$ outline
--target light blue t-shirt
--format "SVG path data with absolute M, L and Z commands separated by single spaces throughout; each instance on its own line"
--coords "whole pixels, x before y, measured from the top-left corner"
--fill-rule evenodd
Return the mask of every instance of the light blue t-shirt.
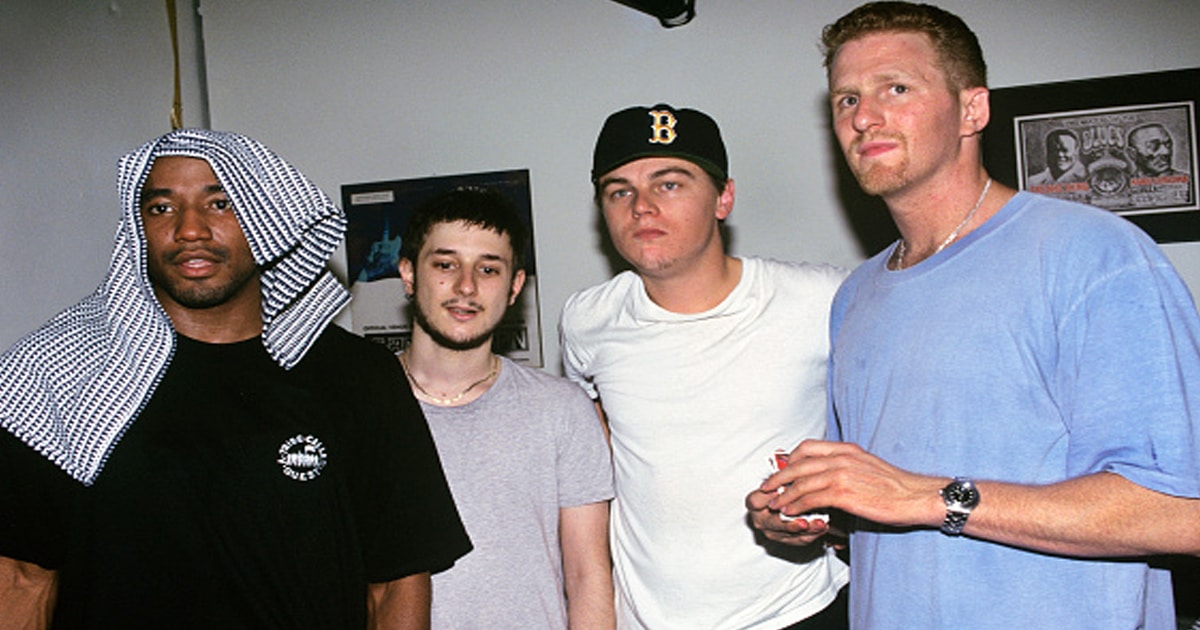
M 1158 247 L 1128 222 L 1105 211 L 1021 192 L 979 229 L 914 267 L 896 272 L 885 269 L 890 249 L 867 261 L 849 277 L 835 298 L 831 322 L 831 435 L 858 444 L 896 466 L 918 473 L 1044 485 L 1099 471 L 1115 472 L 1142 486 L 1171 495 L 1200 497 L 1200 419 L 1187 413 L 1200 408 L 1200 324 L 1192 297 Z M 1138 561 L 1076 560 L 1046 555 L 932 530 L 896 531 L 865 525 L 852 534 L 851 617 L 855 629 L 888 628 L 1175 628 L 1169 572 Z

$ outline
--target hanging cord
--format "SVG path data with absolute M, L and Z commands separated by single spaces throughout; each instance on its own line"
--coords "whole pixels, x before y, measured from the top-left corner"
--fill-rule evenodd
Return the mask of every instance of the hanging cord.
M 175 0 L 165 0 L 168 15 L 169 27 L 174 63 L 174 94 L 172 107 L 170 113 L 170 122 L 172 131 L 183 128 L 183 122 L 180 79 L 180 61 L 178 39 L 177 18 Z

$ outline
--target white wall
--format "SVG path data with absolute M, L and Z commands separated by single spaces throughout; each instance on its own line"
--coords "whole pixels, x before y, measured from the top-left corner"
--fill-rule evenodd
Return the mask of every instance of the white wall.
M 556 370 L 558 348 L 554 327 L 562 303 L 572 291 L 606 279 L 613 270 L 603 253 L 588 177 L 592 144 L 604 117 L 621 107 L 665 101 L 706 110 L 718 120 L 726 136 L 739 199 L 728 223 L 734 253 L 857 264 L 863 257 L 853 227 L 882 217 L 850 219 L 835 174 L 840 164 L 826 128 L 823 73 L 815 44 L 820 28 L 859 3 L 845 0 L 699 0 L 696 21 L 678 29 L 662 29 L 654 19 L 609 0 L 342 0 L 202 0 L 212 127 L 245 132 L 269 144 L 311 176 L 335 198 L 346 183 L 514 168 L 531 169 L 546 364 Z M 143 91 L 116 91 L 128 101 L 95 108 L 87 101 L 51 110 L 39 60 L 60 45 L 13 29 L 0 8 L 5 66 L 11 35 L 24 50 L 29 84 L 0 71 L 4 124 L 0 131 L 0 261 L 0 347 L 84 293 L 100 280 L 116 210 L 111 164 L 119 152 L 164 131 L 166 98 L 145 96 L 168 83 L 147 78 L 160 73 L 158 55 L 166 30 L 147 15 L 136 39 L 103 7 L 160 2 L 114 2 L 87 9 L 85 3 L 55 0 L 79 33 L 113 31 L 86 65 L 57 64 L 52 70 L 76 89 L 107 94 L 113 82 L 136 74 Z M 947 0 L 941 4 L 964 17 L 979 35 L 990 65 L 992 87 L 1200 66 L 1200 11 L 1192 0 L 1013 1 Z M 13 106 L 44 132 L 74 124 L 88 133 L 112 133 L 121 142 L 109 147 L 58 139 L 47 145 L 9 129 Z M 1200 243 L 1167 247 L 1195 294 L 1200 291 Z M 59 177 L 88 167 L 106 173 L 103 187 L 79 189 Z M 18 0 L 23 18 L 40 27 L 41 1 Z M 8 175 L 11 162 L 66 165 L 64 169 L 28 168 L 19 179 Z M 30 244 L 8 232 L 42 232 L 60 228 Z M 30 93 L 31 105 L 11 101 L 10 85 Z M 21 139 L 28 158 L 10 158 L 9 145 Z M 50 222 L 45 209 L 50 196 L 60 200 Z M 8 196 L 15 181 L 30 189 Z M 60 252 L 79 249 L 81 255 L 63 258 Z M 78 55 L 88 48 L 67 42 Z M 65 222 L 86 213 L 88 220 Z
M 173 73 L 166 5 L 163 0 L 110 1 L 80 0 L 4 0 L 0 5 L 0 348 L 7 348 L 15 340 L 96 287 L 106 272 L 119 212 L 116 191 L 115 162 L 124 153 L 170 129 L 170 111 L 173 99 Z M 181 3 L 184 123 L 202 126 L 206 121 L 197 73 L 194 20 Z

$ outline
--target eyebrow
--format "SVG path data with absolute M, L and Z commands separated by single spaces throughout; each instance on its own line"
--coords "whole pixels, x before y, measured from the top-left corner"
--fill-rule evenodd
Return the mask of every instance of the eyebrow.
M 169 196 L 173 193 L 173 189 L 164 187 L 162 188 L 143 188 L 139 199 L 142 204 L 148 200 L 157 197 Z M 209 194 L 226 192 L 224 188 L 221 184 L 212 184 L 205 187 L 204 192 Z
M 432 255 L 454 256 L 459 254 L 459 250 L 451 248 L 435 248 L 428 253 Z M 484 260 L 506 262 L 505 258 L 501 254 L 488 253 L 484 253 L 479 256 Z
M 697 175 L 691 171 L 681 166 L 673 166 L 665 167 L 651 173 L 649 179 L 654 180 L 669 175 L 676 174 L 685 176 L 691 179 L 696 179 Z M 603 189 L 612 184 L 630 184 L 630 179 L 623 177 L 612 177 L 610 178 L 604 178 L 599 181 L 599 188 Z
M 913 81 L 914 74 L 904 70 L 892 69 L 889 69 L 867 76 L 861 85 L 855 85 L 851 86 L 844 84 L 832 86 L 829 91 L 833 95 L 842 95 L 850 93 L 856 93 L 860 91 L 864 85 L 868 87 L 871 85 L 887 85 L 898 81 L 903 82 Z M 923 80 L 923 78 L 918 76 L 916 80 Z

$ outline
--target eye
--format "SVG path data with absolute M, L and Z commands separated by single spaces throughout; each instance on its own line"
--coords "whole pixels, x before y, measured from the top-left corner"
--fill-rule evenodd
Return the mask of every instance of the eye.
M 843 95 L 834 101 L 834 107 L 838 109 L 854 108 L 859 102 L 859 98 L 854 95 Z
M 902 95 L 907 93 L 911 90 L 909 87 L 903 84 L 896 84 L 891 86 L 890 90 L 893 94 L 898 95 Z
M 223 211 L 232 210 L 232 202 L 227 198 L 221 198 L 213 200 L 212 204 L 213 208 L 219 211 Z
M 610 200 L 615 201 L 620 200 L 630 195 L 628 189 L 620 188 L 617 189 L 613 189 L 608 192 L 607 197 Z
M 163 203 L 148 203 L 142 207 L 143 214 L 150 216 L 158 216 L 170 211 L 173 209 L 169 204 Z
M 441 270 L 450 270 L 454 268 L 454 264 L 449 261 L 432 261 L 431 265 L 434 269 Z
M 680 183 L 673 181 L 665 181 L 662 185 L 662 189 L 669 191 L 677 190 L 680 186 Z

